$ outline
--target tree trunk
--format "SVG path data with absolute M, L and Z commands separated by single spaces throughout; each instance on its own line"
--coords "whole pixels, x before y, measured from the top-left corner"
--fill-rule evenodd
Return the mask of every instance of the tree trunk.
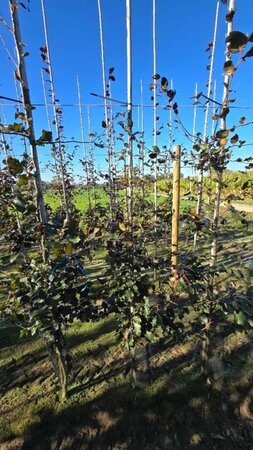
M 107 154 L 108 162 L 108 180 L 109 188 L 110 208 L 110 212 L 111 220 L 113 220 L 114 212 L 114 202 L 112 184 L 112 149 L 110 133 L 109 127 L 110 128 L 108 109 L 108 104 L 106 84 L 105 66 L 104 47 L 103 30 L 102 17 L 101 0 L 98 0 L 99 27 L 100 33 L 101 60 L 102 70 L 103 88 L 104 106 L 104 110 L 106 129 Z
M 85 142 L 84 125 L 83 115 L 81 101 L 81 95 L 79 78 L 77 75 L 77 84 L 78 102 L 79 112 L 80 122 L 81 134 L 83 150 L 84 166 L 84 171 L 86 179 L 87 194 L 88 198 L 88 203 L 90 209 L 91 207 L 91 203 L 89 185 L 89 170 L 87 156 L 87 151 Z
M 29 139 L 32 159 L 35 171 L 34 179 L 35 177 L 36 200 L 37 208 L 39 215 L 39 219 L 44 225 L 47 221 L 46 211 L 43 196 L 43 192 L 41 176 L 36 143 L 35 134 L 31 101 L 29 87 L 26 70 L 22 39 L 19 23 L 18 10 L 18 3 L 14 0 L 9 0 L 10 10 L 13 27 L 13 33 L 16 49 L 18 61 L 18 68 L 15 73 L 16 78 L 19 80 L 21 86 L 23 106 L 24 106 L 27 124 L 29 128 Z
M 218 247 L 219 222 L 220 210 L 220 206 L 222 186 L 223 168 L 217 171 L 216 197 L 216 201 L 213 219 L 213 239 L 211 247 L 211 260 L 210 265 L 213 266 L 217 263 Z M 224 75 L 224 86 L 222 104 L 222 109 L 228 107 L 228 98 L 230 86 L 231 75 Z M 233 11 L 235 12 L 235 0 L 229 0 L 228 11 L 229 13 Z M 231 33 L 233 29 L 233 21 L 229 22 L 228 21 L 227 34 L 228 35 Z M 226 122 L 226 116 L 221 121 L 221 130 L 225 130 L 227 125 Z M 220 149 L 220 153 L 221 163 L 222 163 L 224 155 L 224 146 Z M 228 50 L 228 45 L 227 43 L 226 52 L 226 61 L 229 61 L 231 59 Z
M 41 0 L 42 14 L 43 18 L 44 30 L 46 46 L 47 51 L 46 51 L 49 73 L 49 77 L 51 89 L 52 101 L 54 114 L 54 118 L 57 137 L 57 141 L 58 149 L 57 155 L 59 159 L 60 171 L 60 175 L 62 187 L 63 195 L 63 201 L 67 225 L 70 221 L 70 211 L 67 193 L 66 178 L 66 170 L 63 156 L 62 147 L 62 134 L 61 130 L 59 117 L 58 106 L 55 91 L 53 72 L 52 68 L 50 52 L 48 36 L 46 16 L 44 2 L 44 0 Z
M 214 32 L 212 49 L 211 56 L 210 67 L 208 81 L 207 93 L 207 97 L 210 98 L 211 92 L 212 81 L 214 61 L 216 42 L 217 32 L 217 28 L 219 12 L 219 0 L 217 3 L 215 19 Z M 198 185 L 198 194 L 196 210 L 196 214 L 199 215 L 202 209 L 203 193 L 203 184 L 204 176 L 203 167 L 199 168 Z M 210 107 L 210 102 L 211 101 L 207 100 L 205 114 L 204 123 L 203 136 L 203 140 L 206 144 L 207 135 L 208 119 Z M 195 232 L 194 241 L 194 248 L 196 247 L 197 237 L 197 232 Z

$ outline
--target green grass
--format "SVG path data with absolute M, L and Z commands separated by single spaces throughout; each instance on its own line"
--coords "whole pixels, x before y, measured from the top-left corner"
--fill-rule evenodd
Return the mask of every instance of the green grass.
M 74 203 L 77 209 L 81 211 L 87 211 L 89 204 L 89 195 L 90 197 L 91 206 L 93 207 L 97 204 L 106 207 L 109 203 L 109 197 L 102 186 L 97 186 L 94 189 L 90 189 L 89 194 L 87 189 L 83 189 L 79 188 L 74 191 Z M 59 193 L 52 190 L 47 190 L 44 195 L 45 203 L 54 211 L 61 206 L 61 198 Z M 163 203 L 166 199 L 166 195 L 161 189 L 160 192 L 158 190 L 158 205 Z M 189 200 L 182 198 L 180 200 L 180 208 L 185 209 L 189 204 Z M 123 190 L 118 193 L 121 205 L 125 201 L 125 194 Z M 153 202 L 153 193 L 149 192 L 146 196 L 146 200 Z M 196 204 L 196 201 L 191 201 L 191 206 Z
M 94 190 L 90 189 L 89 194 L 87 189 L 75 189 L 74 194 L 74 203 L 77 209 L 81 211 L 88 209 L 89 203 L 89 195 L 92 206 L 99 203 L 103 206 L 107 205 L 109 201 L 106 193 L 102 187 L 96 187 Z M 51 190 L 46 192 L 45 192 L 44 196 L 45 202 L 48 205 L 54 210 L 61 206 L 61 198 L 59 193 Z

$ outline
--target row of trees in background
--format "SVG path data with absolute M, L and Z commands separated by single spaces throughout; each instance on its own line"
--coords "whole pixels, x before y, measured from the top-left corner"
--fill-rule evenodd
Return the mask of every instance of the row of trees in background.
M 148 149 L 145 143 L 142 107 L 140 110 L 140 130 L 134 131 L 132 108 L 132 87 L 131 0 L 126 1 L 127 66 L 127 99 L 125 112 L 114 114 L 112 87 L 114 80 L 114 68 L 110 68 L 106 77 L 101 4 L 98 0 L 104 104 L 104 119 L 101 124 L 106 136 L 89 132 L 89 143 L 84 140 L 80 84 L 77 78 L 77 86 L 84 157 L 82 161 L 89 208 L 84 212 L 77 211 L 74 201 L 75 194 L 69 168 L 74 155 L 67 154 L 63 123 L 63 113 L 56 96 L 44 4 L 42 0 L 43 19 L 46 45 L 40 50 L 49 78 L 56 138 L 50 128 L 42 131 L 39 138 L 35 138 L 33 113 L 18 15 L 19 4 L 14 0 L 9 0 L 17 58 L 15 75 L 20 85 L 22 102 L 18 107 L 14 124 L 1 124 L 2 145 L 5 152 L 0 182 L 2 219 L 1 224 L 1 312 L 20 326 L 23 334 L 38 332 L 44 338 L 62 389 L 63 398 L 67 395 L 69 358 L 64 339 L 64 328 L 74 320 L 96 320 L 114 311 L 119 319 L 119 332 L 131 356 L 131 372 L 134 385 L 138 383 L 136 360 L 136 345 L 156 342 L 163 336 L 172 339 L 185 339 L 184 320 L 191 303 L 202 318 L 198 325 L 203 340 L 202 367 L 206 379 L 208 375 L 207 357 L 211 338 L 217 324 L 225 327 L 227 314 L 233 312 L 236 325 L 248 327 L 251 315 L 249 298 L 245 295 L 238 296 L 232 280 L 225 286 L 220 285 L 220 278 L 227 269 L 217 262 L 220 227 L 220 206 L 224 184 L 224 173 L 231 156 L 232 147 L 241 143 L 235 126 L 232 132 L 228 125 L 231 84 L 238 66 L 252 55 L 252 49 L 246 50 L 253 37 L 232 29 L 236 2 L 229 0 L 227 16 L 228 32 L 226 39 L 226 60 L 224 64 L 224 95 L 213 116 L 215 124 L 212 136 L 199 133 L 192 137 L 185 128 L 175 100 L 176 92 L 165 76 L 160 76 L 156 70 L 156 2 L 153 0 L 153 36 L 154 74 L 151 86 L 154 118 L 152 149 Z M 158 147 L 157 91 L 162 94 L 170 117 L 174 114 L 178 123 L 191 141 L 190 163 L 196 163 L 201 175 L 197 184 L 198 198 L 196 213 L 192 209 L 194 179 L 190 184 L 190 190 L 185 194 L 190 206 L 183 215 L 184 224 L 191 239 L 195 232 L 195 251 L 187 251 L 178 259 L 178 223 L 180 158 L 183 164 L 189 163 L 189 152 L 176 146 L 173 153 L 171 133 L 169 146 Z M 45 205 L 37 151 L 39 146 L 51 145 L 55 175 L 61 197 L 61 207 L 53 211 Z M 106 250 L 107 269 L 91 287 L 84 265 L 101 250 Z M 11 154 L 7 141 L 8 134 L 20 135 L 30 145 L 31 157 L 25 151 L 22 161 Z M 93 146 L 107 149 L 108 169 L 106 173 L 96 172 L 92 152 Z M 208 185 L 209 209 L 203 202 L 205 184 L 203 174 L 210 171 L 216 183 L 215 193 Z M 96 186 L 98 175 L 104 180 L 109 206 L 99 201 Z M 211 245 L 211 265 L 207 261 L 207 254 L 198 244 L 203 236 Z M 200 101 L 202 97 L 211 102 L 211 68 L 207 95 L 196 93 L 196 101 Z M 163 177 L 162 195 L 158 195 L 159 178 Z M 251 191 L 250 180 L 246 180 L 241 188 Z M 170 162 L 174 163 L 174 183 L 170 175 Z M 122 144 L 123 149 L 118 153 L 116 140 Z M 138 164 L 135 164 L 135 145 L 138 150 Z M 240 53 L 238 62 L 233 62 L 234 54 Z M 116 125 L 120 127 L 120 134 L 116 135 Z M 103 302 L 96 302 L 101 295 Z

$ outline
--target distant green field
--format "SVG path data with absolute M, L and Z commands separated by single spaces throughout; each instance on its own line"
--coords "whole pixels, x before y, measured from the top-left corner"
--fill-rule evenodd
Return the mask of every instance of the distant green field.
M 89 205 L 89 200 L 88 196 L 90 197 L 90 201 L 92 206 L 99 204 L 105 206 L 109 204 L 109 197 L 102 186 L 98 186 L 89 191 L 89 193 L 87 189 L 76 189 L 74 195 L 74 201 L 75 205 L 78 210 L 83 211 L 87 210 Z M 44 194 L 45 203 L 51 207 L 53 211 L 61 206 L 61 200 L 60 195 L 57 191 L 49 190 Z M 166 199 L 167 194 L 163 191 L 158 193 L 158 205 Z M 185 199 L 181 199 L 180 203 L 182 208 L 189 206 L 189 202 Z M 120 201 L 124 202 L 124 191 L 120 191 L 118 194 L 120 198 Z M 147 193 L 147 201 L 148 199 L 151 203 L 153 199 L 153 193 Z M 194 202 L 191 202 L 191 206 L 195 204 Z
M 98 203 L 105 206 L 110 202 L 107 195 L 103 188 L 98 186 L 88 191 L 87 189 L 76 189 L 74 195 L 74 201 L 75 205 L 78 210 L 87 210 L 89 205 L 89 196 L 90 198 L 90 202 L 92 206 Z M 45 203 L 50 206 L 54 210 L 61 206 L 61 198 L 59 193 L 52 190 L 48 190 L 44 195 Z

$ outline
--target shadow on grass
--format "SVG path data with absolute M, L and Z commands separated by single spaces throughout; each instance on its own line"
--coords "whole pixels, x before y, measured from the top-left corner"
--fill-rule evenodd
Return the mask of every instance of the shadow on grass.
M 151 450 L 155 449 L 174 450 L 194 449 L 205 450 L 222 449 L 227 450 L 252 449 L 253 425 L 252 376 L 245 377 L 245 365 L 252 354 L 252 345 L 250 341 L 229 352 L 224 361 L 224 380 L 220 385 L 214 382 L 208 385 L 204 382 L 199 374 L 199 367 L 195 360 L 196 350 L 191 350 L 184 354 L 165 362 L 160 367 L 153 367 L 152 383 L 134 391 L 127 380 L 113 386 L 112 380 L 125 369 L 126 361 L 122 360 L 115 361 L 94 380 L 70 391 L 71 397 L 58 414 L 54 408 L 38 410 L 38 423 L 27 429 L 22 450 L 62 449 L 119 450 Z M 97 387 L 106 381 L 106 386 L 95 398 L 82 396 L 83 391 Z M 170 344 L 164 350 L 170 351 Z
M 71 328 L 67 334 L 67 345 L 69 349 L 86 343 L 89 341 L 94 341 L 99 338 L 106 334 L 110 333 L 116 330 L 117 325 L 117 321 L 115 317 L 109 318 L 108 317 L 101 322 L 99 321 L 96 323 L 92 323 L 93 327 L 90 329 L 86 329 L 79 333 L 78 330 L 71 331 Z M 95 324 L 95 330 L 93 329 Z
M 195 449 L 204 450 L 213 450 L 252 449 L 253 429 L 252 373 L 253 363 L 250 359 L 252 354 L 252 342 L 241 343 L 227 352 L 224 358 L 224 371 L 221 383 L 213 381 L 208 385 L 203 381 L 200 374 L 198 345 L 183 352 L 173 353 L 175 342 L 163 341 L 153 346 L 152 359 L 152 380 L 149 385 L 143 364 L 145 356 L 142 350 L 137 355 L 137 361 L 142 388 L 132 390 L 129 381 L 125 376 L 130 360 L 123 354 L 112 356 L 106 364 L 105 353 L 111 350 L 105 335 L 116 330 L 116 320 L 109 318 L 96 325 L 95 329 L 82 331 L 76 336 L 69 334 L 68 343 L 72 348 L 86 343 L 85 352 L 77 354 L 77 361 L 83 370 L 81 380 L 87 380 L 69 390 L 70 398 L 63 404 L 52 404 L 35 408 L 36 423 L 27 427 L 23 438 L 22 450 L 68 450 L 88 449 L 93 450 L 152 450 L 156 449 L 173 450 Z M 234 330 L 230 323 L 226 325 L 223 337 L 230 335 Z M 101 338 L 101 344 L 88 353 L 88 347 Z M 89 368 L 92 364 L 96 365 L 93 374 L 89 374 Z M 1 448 L 6 449 L 11 442 L 11 437 L 9 443 L 5 442 Z M 196 332 L 189 329 L 189 336 Z M 176 344 L 180 351 L 180 341 Z M 100 360 L 99 365 L 94 364 Z M 247 367 L 249 372 L 245 374 Z
M 237 403 L 228 399 L 229 391 L 222 391 L 206 385 L 199 379 L 191 380 L 185 375 L 174 390 L 172 386 L 173 378 L 149 395 L 145 389 L 137 391 L 131 390 L 127 384 L 109 389 L 97 398 L 82 405 L 71 405 L 58 414 L 52 409 L 41 409 L 38 414 L 38 424 L 31 427 L 26 433 L 22 450 L 67 449 L 74 449 L 106 450 L 115 449 L 144 450 L 162 449 L 167 450 L 200 449 L 205 450 L 222 449 L 226 450 L 239 449 L 252 449 L 251 431 L 247 420 L 238 417 L 237 409 L 242 400 L 238 395 Z
M 15 326 L 5 325 L 7 326 L 1 327 L 0 328 L 0 349 L 2 349 L 16 344 L 16 343 L 19 338 L 19 336 L 20 330 Z

